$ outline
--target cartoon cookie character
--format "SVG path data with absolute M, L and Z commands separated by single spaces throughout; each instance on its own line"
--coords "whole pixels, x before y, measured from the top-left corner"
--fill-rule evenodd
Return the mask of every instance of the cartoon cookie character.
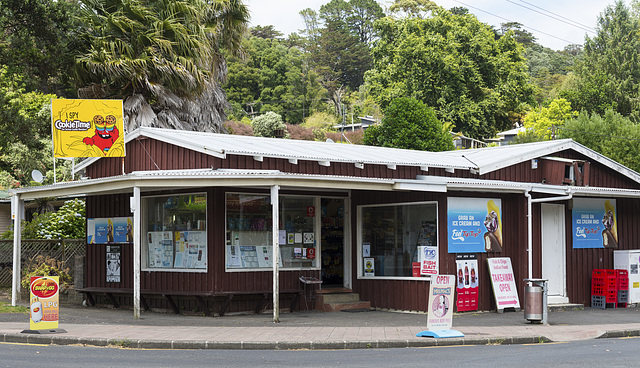
M 487 204 L 487 208 L 488 212 L 485 219 L 484 224 L 487 230 L 487 231 L 484 235 L 485 247 L 486 252 L 502 252 L 501 235 L 501 230 L 500 211 L 498 207 L 493 200 L 489 200 Z
M 615 215 L 615 209 L 609 201 L 605 201 L 605 213 L 603 217 L 602 222 L 604 229 L 602 232 L 603 242 L 603 246 L 606 248 L 617 248 L 618 244 L 617 237 L 617 227 Z
M 106 154 L 110 149 L 119 136 L 119 131 L 116 125 L 116 119 L 114 115 L 109 115 L 104 118 L 100 115 L 95 115 L 93 121 L 95 128 L 95 134 L 91 137 L 85 137 L 82 142 L 88 145 L 93 145 L 98 147 Z

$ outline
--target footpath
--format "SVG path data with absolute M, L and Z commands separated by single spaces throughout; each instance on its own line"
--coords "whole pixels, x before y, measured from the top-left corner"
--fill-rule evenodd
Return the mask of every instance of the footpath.
M 581 340 L 612 337 L 627 337 L 640 336 L 640 308 L 596 309 L 571 310 L 553 309 L 549 311 L 548 325 L 534 324 L 525 320 L 522 311 L 501 313 L 491 312 L 463 313 L 454 315 L 453 328 L 465 334 L 463 338 L 444 338 L 416 337 L 416 333 L 426 330 L 426 314 L 384 311 L 336 312 L 328 313 L 309 311 L 280 314 L 280 323 L 274 323 L 272 314 L 228 315 L 221 317 L 210 317 L 149 312 L 144 312 L 139 320 L 133 319 L 133 310 L 104 308 L 71 307 L 63 305 L 60 310 L 59 328 L 67 332 L 52 334 L 28 334 L 21 331 L 29 329 L 29 318 L 27 314 L 8 313 L 0 314 L 0 342 L 67 345 L 114 346 L 133 348 L 160 349 L 342 349 L 369 348 L 401 348 L 458 345 L 513 344 L 530 344 Z

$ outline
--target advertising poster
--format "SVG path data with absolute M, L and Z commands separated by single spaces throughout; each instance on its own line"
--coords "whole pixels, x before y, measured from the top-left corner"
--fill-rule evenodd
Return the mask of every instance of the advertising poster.
M 59 313 L 59 276 L 32 276 L 30 280 L 30 330 L 58 329 Z
M 500 258 L 489 258 L 488 260 L 489 270 L 492 286 L 498 311 L 507 308 L 514 308 L 519 309 L 520 307 L 517 290 L 510 258 L 506 257 L 502 257 Z
M 106 282 L 114 282 L 118 283 L 121 282 L 121 246 L 117 245 L 111 245 L 106 247 L 106 262 L 107 260 L 106 269 Z
M 149 267 L 156 268 L 173 267 L 173 233 L 169 231 L 162 232 L 162 231 L 147 232 L 148 252 L 148 261 Z
M 574 198 L 573 203 L 572 216 L 573 248 L 617 248 L 618 244 L 617 224 L 616 203 L 616 199 L 590 199 Z
M 434 246 L 419 246 L 418 249 L 419 249 L 420 275 L 434 275 L 438 273 L 438 248 Z
M 364 258 L 364 275 L 367 276 L 375 276 L 375 271 L 374 258 Z
M 133 221 L 132 217 L 115 217 L 113 218 L 93 218 L 87 219 L 87 240 L 88 244 L 102 244 L 119 243 L 124 244 L 133 242 Z
M 450 330 L 452 326 L 453 312 L 453 304 L 455 281 L 455 277 L 452 275 L 438 275 L 431 278 L 429 298 L 429 304 L 427 322 L 427 327 L 429 331 L 438 330 Z
M 503 247 L 502 228 L 502 211 L 500 199 L 473 198 L 448 198 L 447 205 L 448 247 L 448 253 L 470 253 L 493 252 L 501 252 Z
M 52 131 L 55 158 L 76 157 L 125 157 L 123 118 L 123 107 L 122 100 L 56 99 L 52 99 Z
M 456 258 L 457 271 L 456 278 L 457 304 L 457 311 L 471 311 L 478 310 L 479 282 L 479 277 L 477 256 L 470 254 L 458 254 Z

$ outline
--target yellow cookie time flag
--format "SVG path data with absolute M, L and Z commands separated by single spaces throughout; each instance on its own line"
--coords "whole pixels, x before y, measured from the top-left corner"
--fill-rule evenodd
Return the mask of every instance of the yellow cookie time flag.
M 125 157 L 123 116 L 123 109 L 122 100 L 59 99 L 52 99 L 52 131 L 54 150 L 54 157 Z

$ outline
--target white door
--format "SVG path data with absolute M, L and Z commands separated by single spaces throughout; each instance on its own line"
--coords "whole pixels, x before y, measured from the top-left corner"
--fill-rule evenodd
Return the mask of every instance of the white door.
M 548 280 L 548 303 L 553 304 L 568 303 L 566 284 L 566 253 L 565 230 L 565 208 L 563 204 L 541 204 L 542 228 L 542 278 Z

